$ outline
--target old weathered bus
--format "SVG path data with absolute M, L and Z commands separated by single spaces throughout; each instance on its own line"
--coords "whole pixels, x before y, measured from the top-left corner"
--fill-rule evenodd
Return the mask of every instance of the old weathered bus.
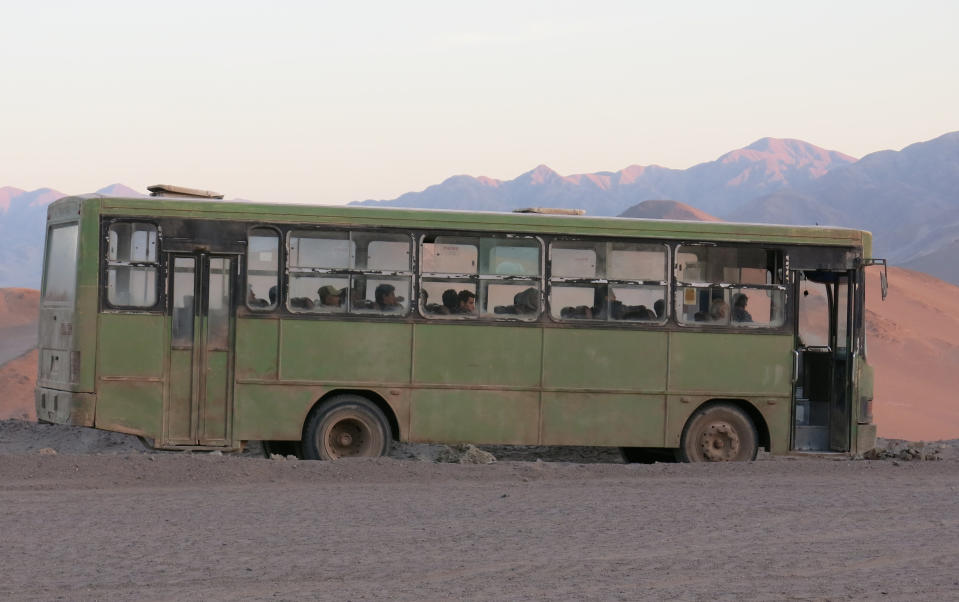
M 497 213 L 225 202 L 200 191 L 155 188 L 156 198 L 66 197 L 49 206 L 43 276 L 36 411 L 40 420 L 135 434 L 160 449 L 239 450 L 248 441 L 264 441 L 314 459 L 384 455 L 394 441 L 492 444 L 608 446 L 622 448 L 625 459 L 640 462 L 669 452 L 686 461 L 752 460 L 760 447 L 774 454 L 808 451 L 854 454 L 873 448 L 872 381 L 864 337 L 864 267 L 872 263 L 870 233 L 851 229 L 586 217 L 545 212 Z

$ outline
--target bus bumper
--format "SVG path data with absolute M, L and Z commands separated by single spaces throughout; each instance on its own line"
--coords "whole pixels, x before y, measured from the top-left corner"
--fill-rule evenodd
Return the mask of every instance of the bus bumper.
M 96 396 L 91 393 L 79 393 L 41 387 L 37 387 L 35 391 L 35 406 L 38 421 L 59 424 L 66 424 L 89 427 L 94 426 L 94 416 Z

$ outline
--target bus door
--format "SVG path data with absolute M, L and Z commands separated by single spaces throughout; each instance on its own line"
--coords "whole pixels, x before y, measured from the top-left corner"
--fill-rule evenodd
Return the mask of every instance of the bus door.
M 806 270 L 794 272 L 797 310 L 795 328 L 794 413 L 793 449 L 805 451 L 829 451 L 844 452 L 850 450 L 851 404 L 851 325 L 853 271 Z
M 165 442 L 170 446 L 228 446 L 231 440 L 232 394 L 233 368 L 230 342 L 234 319 L 233 296 L 237 259 L 233 256 L 202 253 L 192 254 L 169 254 L 170 328 L 169 382 L 164 423 Z

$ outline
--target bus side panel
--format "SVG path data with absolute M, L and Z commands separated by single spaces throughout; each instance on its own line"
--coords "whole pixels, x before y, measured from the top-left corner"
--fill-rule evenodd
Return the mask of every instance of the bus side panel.
M 410 440 L 414 442 L 440 441 L 453 443 L 468 442 L 479 444 L 529 444 L 538 440 L 539 393 L 522 391 L 461 390 L 441 389 L 419 389 L 414 394 Z
M 271 319 L 237 319 L 236 324 L 236 345 L 235 368 L 237 380 L 276 380 L 278 375 L 278 368 L 277 363 L 280 320 Z
M 166 320 L 163 315 L 123 314 L 101 314 L 99 322 L 98 395 L 96 410 L 96 427 L 158 438 L 161 434 L 163 399 L 163 373 L 167 347 Z
M 671 332 L 669 344 L 669 392 L 739 397 L 781 395 L 788 400 L 791 395 L 793 360 L 793 335 L 768 335 L 745 333 L 713 333 Z
M 616 389 L 655 393 L 664 393 L 666 386 L 667 347 L 667 336 L 666 332 L 626 330 L 594 330 L 553 328 L 545 330 L 543 374 L 543 386 L 548 388 L 571 389 Z
M 548 389 L 566 389 L 562 392 L 544 392 L 543 397 L 542 444 L 560 445 L 662 446 L 664 441 L 667 350 L 667 336 L 666 332 L 629 330 L 552 328 L 544 332 L 543 386 Z
M 95 424 L 97 428 L 149 437 L 156 439 L 160 437 L 161 432 L 163 405 L 163 384 L 156 382 L 130 381 L 101 381 L 97 399 Z
M 235 440 L 300 440 L 305 420 L 312 406 L 326 392 L 314 386 L 280 386 L 272 384 L 237 384 L 235 388 Z
M 280 380 L 315 381 L 345 383 L 409 383 L 412 325 L 404 323 L 367 322 L 313 320 L 282 320 L 280 330 Z
M 414 383 L 473 386 L 494 386 L 506 389 L 520 387 L 538 387 L 540 383 L 542 344 L 542 330 L 538 328 L 506 326 L 451 324 L 417 324 L 415 328 L 414 367 Z
M 665 418 L 665 395 L 655 395 L 580 393 L 555 393 L 545 392 L 543 396 L 542 445 L 581 445 L 659 447 L 664 446 Z

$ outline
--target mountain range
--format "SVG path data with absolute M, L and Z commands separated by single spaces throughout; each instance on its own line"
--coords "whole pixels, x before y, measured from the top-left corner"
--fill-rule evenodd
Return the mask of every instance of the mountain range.
M 959 131 L 901 149 L 875 152 L 859 159 L 796 139 L 763 138 L 743 148 L 727 152 L 715 160 L 681 170 L 652 165 L 632 165 L 619 171 L 562 176 L 543 164 L 511 180 L 456 175 L 418 192 L 409 192 L 394 199 L 358 201 L 355 205 L 504 211 L 533 206 L 586 209 L 587 214 L 661 219 L 717 219 L 752 222 L 854 227 L 871 230 L 875 236 L 874 255 L 959 285 L 959 264 L 951 259 L 959 252 Z M 0 286 L 38 287 L 46 204 L 64 194 L 46 187 L 29 192 L 11 187 L 0 188 Z M 121 184 L 110 185 L 95 192 L 113 196 L 144 196 Z

